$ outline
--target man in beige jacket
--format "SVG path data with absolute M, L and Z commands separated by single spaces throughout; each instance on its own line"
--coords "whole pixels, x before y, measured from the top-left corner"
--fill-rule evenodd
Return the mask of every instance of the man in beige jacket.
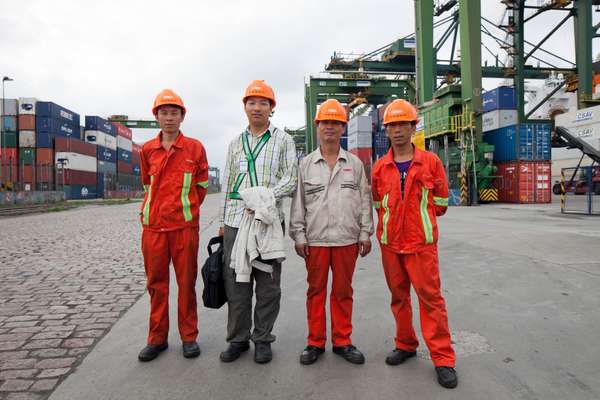
M 364 355 L 351 343 L 353 298 L 352 279 L 358 254 L 365 257 L 371 250 L 370 237 L 373 233 L 371 192 L 362 163 L 358 157 L 340 148 L 340 140 L 347 122 L 346 111 L 337 100 L 329 99 L 322 104 L 315 120 L 321 147 L 305 157 L 300 163 L 298 185 L 292 202 L 290 226 L 290 236 L 294 239 L 296 253 L 305 259 L 308 285 L 307 298 L 308 344 L 300 356 L 300 363 L 306 365 L 314 363 L 324 351 L 326 340 L 326 319 L 325 306 L 329 268 L 331 267 L 333 279 L 330 300 L 333 352 L 354 364 L 362 364 L 365 360 Z

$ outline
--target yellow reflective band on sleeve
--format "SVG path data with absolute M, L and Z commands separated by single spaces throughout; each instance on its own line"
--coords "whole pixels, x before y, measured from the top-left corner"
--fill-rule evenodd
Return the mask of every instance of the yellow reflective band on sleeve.
M 375 201 L 374 200 L 373 205 L 375 209 L 380 209 L 381 205 L 381 202 L 379 201 Z
M 143 208 L 142 217 L 143 215 L 142 222 L 145 225 L 149 225 L 149 221 L 150 205 L 152 192 L 151 189 L 154 176 L 150 176 L 150 185 L 144 185 L 144 188 L 147 193 L 147 198 Z
M 196 186 L 199 186 L 204 188 L 208 188 L 209 184 L 208 181 L 204 181 L 196 183 Z
M 447 207 L 448 205 L 448 198 L 434 196 L 433 199 L 434 205 Z
M 420 211 L 425 237 L 425 243 L 429 244 L 433 243 L 433 230 L 431 221 L 428 212 L 428 200 L 429 190 L 425 188 L 422 188 L 422 196 L 420 204 Z
M 383 217 L 382 221 L 383 225 L 381 240 L 382 245 L 383 244 L 388 244 L 388 240 L 387 236 L 388 232 L 388 223 L 390 215 L 390 211 L 388 205 L 388 194 L 387 194 L 383 196 L 382 205 L 385 211 Z
M 187 223 L 192 220 L 192 214 L 190 208 L 189 194 L 191 185 L 192 177 L 192 173 L 184 173 L 183 180 L 181 195 L 181 200 L 183 208 L 184 219 Z

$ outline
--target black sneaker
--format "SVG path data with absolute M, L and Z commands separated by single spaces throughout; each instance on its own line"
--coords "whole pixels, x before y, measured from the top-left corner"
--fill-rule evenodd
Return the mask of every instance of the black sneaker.
M 223 362 L 232 362 L 239 358 L 241 354 L 249 349 L 249 342 L 231 342 L 228 348 L 220 354 L 220 360 Z
M 438 383 L 443 387 L 451 389 L 456 387 L 458 383 L 458 380 L 456 372 L 454 368 L 442 366 L 440 367 L 434 367 L 437 374 L 438 379 Z
M 272 355 L 271 344 L 268 342 L 256 342 L 255 345 L 255 350 L 254 361 L 257 363 L 262 364 L 270 362 L 272 359 Z
M 156 345 L 152 344 L 148 344 L 146 347 L 141 350 L 138 356 L 138 360 L 142 362 L 146 362 L 154 360 L 160 353 L 168 348 L 168 343 L 164 342 L 166 343 Z
M 196 341 L 192 341 L 194 342 L 183 342 L 182 346 L 183 350 L 183 356 L 186 358 L 194 358 L 199 356 L 201 352 L 201 351 Z
M 308 365 L 312 364 L 317 361 L 320 355 L 324 353 L 325 350 L 322 348 L 310 345 L 303 350 L 300 356 L 300 363 L 304 365 Z
M 385 360 L 386 364 L 395 366 L 404 363 L 408 359 L 416 356 L 416 352 L 410 352 L 399 349 L 395 349 L 388 354 Z
M 355 346 L 351 345 L 345 345 L 347 346 L 333 347 L 333 352 L 338 355 L 342 357 L 347 361 L 354 364 L 364 364 L 365 360 L 364 356 Z

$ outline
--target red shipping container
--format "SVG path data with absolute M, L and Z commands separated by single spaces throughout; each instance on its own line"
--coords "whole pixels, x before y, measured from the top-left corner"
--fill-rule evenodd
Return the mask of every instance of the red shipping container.
M 38 164 L 36 168 L 36 183 L 45 183 L 54 182 L 54 178 L 55 172 L 53 164 Z
M 13 163 L 8 163 L 0 164 L 0 169 L 2 180 L 0 183 L 5 182 L 12 182 L 14 183 L 18 181 L 18 165 L 15 160 L 15 162 Z
M 132 138 L 132 133 L 131 129 L 119 123 L 113 121 L 113 126 L 114 124 L 117 129 L 117 135 L 125 138 L 131 140 Z
M 71 152 L 88 156 L 95 157 L 97 156 L 96 145 L 77 139 L 56 136 L 55 141 L 54 148 L 56 152 Z
M 517 203 L 551 203 L 551 184 L 550 161 L 533 162 L 529 161 L 512 161 L 514 162 L 500 163 L 496 164 L 498 170 L 495 174 L 501 177 L 495 182 L 499 193 L 499 200 L 502 202 Z
M 18 129 L 21 130 L 27 130 L 34 131 L 36 127 L 36 116 L 34 115 L 19 115 L 18 118 Z
M 35 180 L 35 167 L 31 165 L 22 165 L 19 171 L 19 175 L 20 179 L 23 183 L 33 183 Z
M 18 148 L 1 148 L 0 146 L 0 164 L 17 164 L 18 158 Z
M 136 143 L 132 143 L 132 153 L 140 153 L 142 148 L 142 146 Z
M 131 163 L 136 165 L 140 165 L 141 161 L 141 158 L 139 153 L 134 153 L 136 152 L 132 153 L 132 161 Z
M 349 152 L 355 155 L 361 160 L 363 164 L 365 169 L 365 174 L 370 184 L 371 180 L 372 157 L 372 148 L 371 147 L 367 148 L 355 148 Z
M 132 164 L 121 161 L 117 161 L 117 173 L 131 174 L 133 170 L 132 168 Z
M 56 178 L 56 184 L 75 185 L 96 185 L 97 181 L 97 174 L 93 172 L 80 171 L 67 169 L 62 169 L 57 171 Z
M 50 166 L 54 165 L 54 153 L 53 149 L 49 148 L 37 148 L 36 153 L 36 163 L 39 165 L 45 166 L 46 165 L 50 165 Z

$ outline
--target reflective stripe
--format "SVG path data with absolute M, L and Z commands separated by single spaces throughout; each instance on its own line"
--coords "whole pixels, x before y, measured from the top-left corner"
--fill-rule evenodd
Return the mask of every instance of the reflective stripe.
M 433 199 L 434 204 L 438 206 L 448 206 L 448 198 L 434 196 Z
M 147 193 L 147 197 L 146 201 L 144 205 L 142 215 L 143 213 L 142 223 L 145 225 L 149 225 L 149 218 L 150 208 L 152 181 L 153 183 L 154 176 L 150 176 L 150 185 L 144 185 L 144 188 Z
M 241 184 L 246 175 L 245 173 L 239 173 L 231 193 L 229 193 L 227 197 L 230 199 L 240 200 L 241 198 L 238 191 Z
M 420 211 L 424 230 L 425 236 L 425 243 L 429 244 L 433 243 L 433 230 L 431 221 L 428 212 L 428 200 L 429 190 L 425 188 L 422 188 L 422 196 L 420 204 Z
M 184 219 L 187 223 L 192 220 L 192 214 L 190 208 L 189 194 L 192 180 L 192 173 L 185 172 L 183 178 L 183 184 L 181 194 L 181 200 L 183 208 Z
M 196 186 L 200 186 L 204 188 L 208 188 L 209 184 L 209 182 L 207 181 L 204 181 L 196 183 Z
M 251 152 L 247 133 L 242 134 L 242 140 L 243 148 L 248 164 L 248 173 L 250 181 L 250 186 L 253 187 L 258 186 L 258 181 L 256 171 L 255 161 L 260 153 L 267 143 L 271 136 L 270 132 L 266 132 L 261 138 L 259 142 Z M 232 191 L 227 197 L 231 199 L 241 199 L 238 191 L 244 178 L 247 173 L 239 173 Z
M 374 200 L 373 205 L 375 209 L 380 209 L 381 205 L 381 202 L 379 201 L 375 201 Z
M 388 205 L 388 194 L 386 194 L 383 198 L 382 203 L 384 210 L 383 221 L 382 219 L 383 225 L 383 230 L 381 239 L 381 243 L 384 244 L 388 244 L 387 233 L 387 226 L 389 219 L 390 215 L 390 211 Z

